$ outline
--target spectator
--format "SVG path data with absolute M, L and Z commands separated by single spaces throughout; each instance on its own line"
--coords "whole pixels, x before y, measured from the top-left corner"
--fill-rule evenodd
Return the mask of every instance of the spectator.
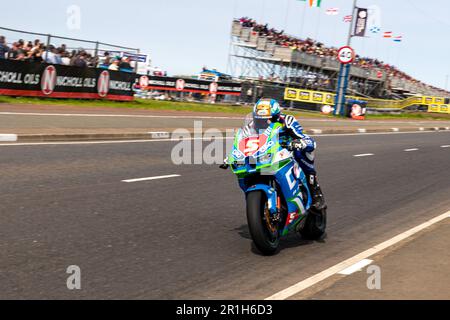
M 114 59 L 112 63 L 109 67 L 108 69 L 114 71 L 119 71 L 120 67 L 119 69 L 119 65 L 120 61 L 116 59 Z
M 6 40 L 4 36 L 0 36 L 0 59 L 4 59 L 8 58 L 9 47 L 6 44 Z
M 49 64 L 62 64 L 62 63 L 61 57 L 58 51 L 53 45 L 49 45 L 46 49 L 43 55 L 43 61 Z
M 126 71 L 132 71 L 132 68 L 130 63 L 130 59 L 127 57 L 123 57 L 119 65 L 119 69 Z
M 78 54 L 76 50 L 73 50 L 71 53 L 70 57 L 71 61 L 70 59 L 70 65 L 74 65 L 76 58 L 77 60 Z
M 87 60 L 87 53 L 84 51 L 82 51 L 75 59 L 73 62 L 73 65 L 78 67 L 85 68 L 88 66 L 87 63 L 86 58 Z
M 110 58 L 110 53 L 107 51 L 105 51 L 103 57 L 100 57 L 99 60 L 99 65 L 97 66 L 104 68 L 108 68 L 112 61 L 111 56 Z
M 35 56 L 38 51 L 42 50 L 43 46 L 43 44 L 42 46 L 39 39 L 35 40 L 28 53 L 28 59 L 30 59 L 32 60 L 34 56 Z
M 71 60 L 70 56 L 68 52 L 62 52 L 60 53 L 61 55 L 61 60 L 63 65 L 69 66 L 71 64 Z
M 14 42 L 12 45 L 11 49 L 8 52 L 8 59 L 13 60 L 18 60 L 19 56 L 19 55 L 21 51 L 19 48 L 19 44 L 18 42 Z
M 64 44 L 63 44 L 58 48 L 58 52 L 59 51 L 61 55 L 65 54 L 67 50 L 67 46 Z
M 42 43 L 39 43 L 36 47 L 36 43 L 35 41 L 35 45 L 29 53 L 29 55 L 28 56 L 30 61 L 37 62 L 43 62 L 44 46 Z

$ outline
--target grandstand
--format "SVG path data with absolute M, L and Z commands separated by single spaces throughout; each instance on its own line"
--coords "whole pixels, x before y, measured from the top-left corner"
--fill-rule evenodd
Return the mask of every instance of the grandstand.
M 266 80 L 287 83 L 291 86 L 296 86 L 308 89 L 321 90 L 331 92 L 335 90 L 340 66 L 335 54 L 336 48 L 324 48 L 322 54 L 315 54 L 292 47 L 289 43 L 303 42 L 307 41 L 288 36 L 282 36 L 292 42 L 281 43 L 261 30 L 261 25 L 257 25 L 254 21 L 247 18 L 233 20 L 231 35 L 231 45 L 228 64 L 229 68 L 228 72 L 235 77 L 245 79 Z M 428 95 L 450 97 L 449 93 L 441 89 L 427 85 L 409 76 L 393 67 L 371 59 L 367 59 L 358 57 L 351 70 L 349 86 L 349 93 L 365 97 L 401 99 L 415 95 Z M 272 30 L 277 36 L 283 34 Z M 372 61 L 376 61 L 377 65 L 373 65 Z M 248 25 L 247 21 L 253 21 Z M 267 29 L 267 24 L 263 28 Z

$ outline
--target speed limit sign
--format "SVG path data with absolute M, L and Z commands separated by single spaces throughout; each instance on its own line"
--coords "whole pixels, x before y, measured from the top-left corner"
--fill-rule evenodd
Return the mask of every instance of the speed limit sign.
M 343 46 L 345 47 L 341 47 L 338 52 L 338 58 L 339 62 L 343 64 L 347 64 L 352 63 L 355 57 L 355 52 L 352 48 L 348 46 Z

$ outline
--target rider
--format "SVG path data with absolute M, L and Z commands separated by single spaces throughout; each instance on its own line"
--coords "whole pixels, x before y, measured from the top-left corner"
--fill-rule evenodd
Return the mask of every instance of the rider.
M 309 136 L 303 132 L 303 128 L 293 116 L 282 114 L 280 105 L 276 100 L 263 98 L 256 103 L 253 110 L 253 125 L 256 130 L 264 130 L 272 123 L 277 122 L 282 124 L 283 128 L 280 134 L 280 141 L 290 142 L 289 146 L 294 152 L 294 157 L 307 176 L 307 180 L 309 185 L 313 200 L 313 205 L 316 209 L 320 210 L 326 207 L 324 197 L 317 179 L 317 173 L 314 164 L 315 156 L 316 142 Z

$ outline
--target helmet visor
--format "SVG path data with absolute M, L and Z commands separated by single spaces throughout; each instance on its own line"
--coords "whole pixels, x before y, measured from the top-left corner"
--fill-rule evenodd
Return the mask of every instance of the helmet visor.
M 259 133 L 262 131 L 266 130 L 269 127 L 270 123 L 270 119 L 254 119 L 254 126 L 255 130 Z

